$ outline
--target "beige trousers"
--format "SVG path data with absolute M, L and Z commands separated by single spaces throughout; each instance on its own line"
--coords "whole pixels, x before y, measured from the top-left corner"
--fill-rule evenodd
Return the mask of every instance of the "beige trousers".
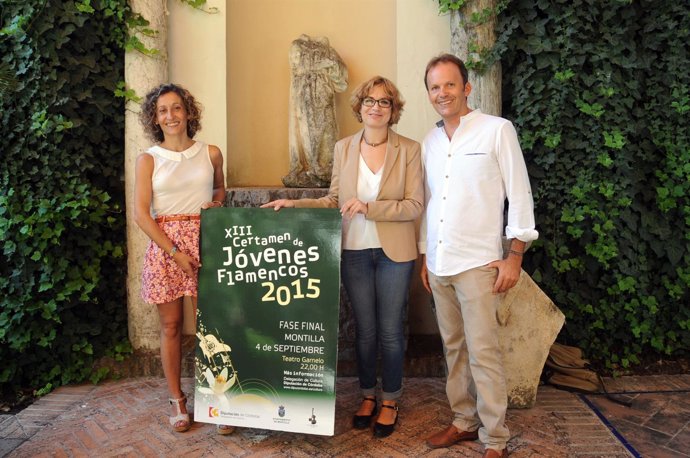
M 462 431 L 473 431 L 478 429 L 480 441 L 487 447 L 499 450 L 504 449 L 509 438 L 509 432 L 505 424 L 505 416 L 507 408 L 507 392 L 498 337 L 498 324 L 496 315 L 499 296 L 491 293 L 498 271 L 493 268 L 479 267 L 451 276 L 437 276 L 429 271 L 429 280 L 434 299 L 436 316 L 444 346 L 445 357 L 448 370 L 446 390 L 450 405 L 454 415 L 453 425 Z

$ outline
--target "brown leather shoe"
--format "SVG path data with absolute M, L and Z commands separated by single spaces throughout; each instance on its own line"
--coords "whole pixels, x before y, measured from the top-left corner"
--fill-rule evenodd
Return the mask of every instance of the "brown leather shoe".
M 464 441 L 476 440 L 478 437 L 478 431 L 461 431 L 451 424 L 448 428 L 435 434 L 427 439 L 427 445 L 431 448 L 441 448 L 448 447 L 459 442 Z
M 485 449 L 485 450 L 482 458 L 506 458 L 508 457 L 508 453 L 507 448 L 499 451 L 499 450 L 492 449 L 490 448 Z

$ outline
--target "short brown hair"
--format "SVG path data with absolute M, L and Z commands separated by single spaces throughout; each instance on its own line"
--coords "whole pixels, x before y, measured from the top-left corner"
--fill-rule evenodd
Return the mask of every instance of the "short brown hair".
M 145 96 L 139 116 L 140 121 L 144 128 L 146 134 L 153 140 L 158 143 L 162 142 L 164 138 L 163 132 L 160 126 L 156 122 L 156 108 L 158 99 L 163 95 L 167 93 L 173 92 L 180 96 L 188 116 L 187 125 L 187 134 L 191 139 L 201 128 L 201 109 L 200 105 L 188 90 L 179 85 L 170 83 L 160 85 L 153 89 Z
M 424 77 L 424 82 L 426 90 L 428 91 L 428 86 L 427 77 L 430 70 L 436 66 L 441 63 L 451 63 L 457 66 L 460 72 L 463 79 L 463 86 L 468 82 L 468 71 L 463 61 L 456 56 L 448 53 L 444 53 L 431 59 L 427 65 Z
M 368 95 L 371 90 L 376 86 L 382 86 L 387 95 L 390 97 L 392 103 L 391 110 L 391 116 L 388 124 L 391 125 L 397 124 L 401 116 L 405 102 L 396 86 L 387 78 L 380 76 L 376 76 L 359 85 L 353 92 L 350 98 L 350 105 L 355 116 L 362 123 L 362 118 L 360 113 L 362 102 Z

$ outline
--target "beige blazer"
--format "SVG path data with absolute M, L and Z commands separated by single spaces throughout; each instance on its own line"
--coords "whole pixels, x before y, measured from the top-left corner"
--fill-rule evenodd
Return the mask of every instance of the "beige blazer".
M 423 174 L 421 160 L 421 149 L 419 143 L 400 135 L 389 129 L 386 153 L 379 192 L 376 201 L 368 203 L 368 211 L 366 218 L 375 222 L 380 242 L 385 253 L 389 258 L 397 262 L 409 261 L 417 258 L 417 247 L 415 231 L 415 221 L 422 213 L 424 206 Z M 302 208 L 322 207 L 327 208 L 339 208 L 350 199 L 357 196 L 357 188 L 360 152 L 360 145 L 363 129 L 355 134 L 340 140 L 335 144 L 332 177 L 328 195 L 318 199 L 302 199 L 294 201 L 295 207 Z

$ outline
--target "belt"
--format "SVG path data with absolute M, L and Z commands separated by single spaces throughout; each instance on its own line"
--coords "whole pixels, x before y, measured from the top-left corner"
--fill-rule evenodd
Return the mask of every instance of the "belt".
M 164 215 L 155 218 L 155 221 L 158 223 L 174 221 L 181 221 L 200 220 L 200 215 Z

